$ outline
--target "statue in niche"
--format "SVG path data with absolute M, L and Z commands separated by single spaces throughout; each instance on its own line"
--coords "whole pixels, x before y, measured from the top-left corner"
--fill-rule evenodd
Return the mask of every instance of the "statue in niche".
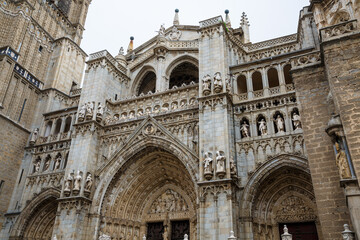
M 175 102 L 174 101 L 171 105 L 172 110 L 176 110 L 178 107 L 177 103 Z
M 297 130 L 302 128 L 301 121 L 301 117 L 295 112 L 293 115 L 293 119 L 292 120 L 296 131 Z
M 266 121 L 263 119 L 262 118 L 259 122 L 259 129 L 261 133 L 262 136 L 267 135 L 267 128 Z
M 79 112 L 78 117 L 78 121 L 83 121 L 85 117 L 86 111 L 86 104 L 83 104 L 80 109 Z
M 40 170 L 41 161 L 39 160 L 38 159 L 35 163 L 35 173 L 38 173 Z
M 210 75 L 205 75 L 207 76 L 204 76 L 202 80 L 203 94 L 206 95 L 210 94 L 211 92 L 211 79 Z
M 39 132 L 39 128 L 35 128 L 32 133 L 30 141 L 30 144 L 35 144 L 35 143 L 38 138 Z
M 81 183 L 82 177 L 79 170 L 78 169 L 77 174 L 74 179 L 74 186 L 73 190 L 78 191 L 80 190 Z
M 126 113 L 122 113 L 120 119 L 121 120 L 125 120 L 126 118 Z
M 105 108 L 101 103 L 99 103 L 96 116 L 98 118 L 96 119 L 102 120 Z
M 230 171 L 231 175 L 236 175 L 237 172 L 235 163 L 233 159 L 231 157 L 230 162 Z
M 91 188 L 93 184 L 92 176 L 91 173 L 88 173 L 86 178 L 85 187 L 85 191 L 89 191 L 90 193 L 91 189 Z
M 73 179 L 73 177 L 71 173 L 69 173 L 67 179 L 66 177 L 65 183 L 64 192 L 70 192 L 71 190 Z
M 226 157 L 224 156 L 224 152 L 220 151 L 217 151 L 216 154 L 216 171 L 217 175 L 221 178 L 223 178 L 225 174 L 225 163 Z
M 219 72 L 215 73 L 214 78 L 214 90 L 217 94 L 218 93 L 222 91 L 222 85 L 223 87 L 222 82 L 221 74 L 222 73 Z
M 351 172 L 348 163 L 346 153 L 341 149 L 339 144 L 336 141 L 335 145 L 337 153 L 336 156 L 336 163 L 338 167 L 341 178 L 342 179 L 347 179 L 352 178 Z
M 52 159 L 48 158 L 45 160 L 44 167 L 43 171 L 47 171 L 48 170 L 50 165 L 50 160 Z
M 138 115 L 139 116 L 143 116 L 143 111 L 144 110 L 140 109 L 139 108 L 137 116 Z
M 135 114 L 132 110 L 129 115 L 129 119 L 131 119 L 135 117 Z
M 285 126 L 284 121 L 280 114 L 278 114 L 276 119 L 274 120 L 278 130 L 278 132 L 285 132 Z
M 204 164 L 204 172 L 207 173 L 212 173 L 212 167 L 211 167 L 213 159 L 212 160 L 211 153 L 207 152 L 205 154 L 205 158 L 203 162 Z
M 181 35 L 181 30 L 180 32 L 176 26 L 173 26 L 173 27 L 169 35 L 169 39 L 175 41 L 180 39 Z
M 91 119 L 93 115 L 94 105 L 92 102 L 88 102 L 86 105 L 86 114 L 85 114 L 87 119 Z
M 242 134 L 243 137 L 245 138 L 250 137 L 250 126 L 244 121 L 242 125 L 241 126 L 240 130 Z
M 228 75 L 230 76 L 226 77 L 225 81 L 226 87 L 226 91 L 230 93 L 231 93 L 232 89 L 232 85 L 233 79 L 234 77 L 232 75 Z
M 60 155 L 56 158 L 55 163 L 54 170 L 58 170 L 60 167 L 61 161 L 62 159 Z

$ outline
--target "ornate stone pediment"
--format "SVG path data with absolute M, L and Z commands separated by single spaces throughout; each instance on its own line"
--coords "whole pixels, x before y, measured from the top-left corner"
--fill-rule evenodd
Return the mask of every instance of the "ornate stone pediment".
M 197 159 L 197 155 L 186 145 L 152 117 L 148 116 L 134 131 L 123 143 L 118 146 L 119 149 L 111 156 L 109 161 L 104 164 L 98 171 L 99 174 L 110 165 L 114 161 L 121 156 L 124 157 L 124 155 L 132 155 L 131 151 L 134 151 L 133 146 L 137 146 L 145 144 L 162 146 L 168 143 L 171 145 L 166 148 L 175 148 L 187 153 L 185 158 L 189 159 L 189 157 L 193 159 Z M 143 142 L 142 144 L 139 142 Z M 196 162 L 193 163 L 196 164 Z
M 187 211 L 189 207 L 183 197 L 178 193 L 170 189 L 168 189 L 154 200 L 148 212 L 149 213 L 151 214 L 156 213 L 179 212 L 183 212 Z

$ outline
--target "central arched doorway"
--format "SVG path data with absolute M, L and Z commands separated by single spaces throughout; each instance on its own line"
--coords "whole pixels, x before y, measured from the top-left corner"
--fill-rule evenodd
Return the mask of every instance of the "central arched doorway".
M 101 215 L 100 232 L 109 236 L 113 239 L 135 240 L 140 239 L 145 235 L 151 240 L 163 239 L 164 233 L 169 240 L 184 239 L 184 234 L 188 234 L 190 239 L 196 239 L 196 197 L 195 185 L 188 171 L 181 161 L 173 154 L 158 147 L 149 147 L 143 149 L 129 159 L 120 169 L 112 180 L 106 192 L 101 208 Z

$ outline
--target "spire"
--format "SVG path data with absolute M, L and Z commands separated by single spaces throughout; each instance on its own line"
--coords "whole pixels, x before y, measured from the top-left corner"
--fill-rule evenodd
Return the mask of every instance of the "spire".
M 179 24 L 179 19 L 178 12 L 179 14 L 179 9 L 175 9 L 175 14 L 174 18 L 173 25 L 179 25 L 180 23 Z
M 127 52 L 131 52 L 133 49 L 133 42 L 134 38 L 132 35 L 130 38 L 130 42 L 128 47 Z
M 231 28 L 231 22 L 229 16 L 229 11 L 227 8 L 225 11 L 226 16 L 225 17 L 225 23 L 227 28 Z
M 243 32 L 243 37 L 244 43 L 248 43 L 250 42 L 250 38 L 249 27 L 250 26 L 247 16 L 245 12 L 243 12 L 242 15 L 240 23 L 240 28 L 242 28 Z

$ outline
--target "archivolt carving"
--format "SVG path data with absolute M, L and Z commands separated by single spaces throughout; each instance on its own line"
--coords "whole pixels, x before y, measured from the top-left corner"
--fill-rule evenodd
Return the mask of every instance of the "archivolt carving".
M 313 208 L 309 206 L 306 205 L 305 201 L 301 198 L 297 196 L 290 196 L 281 202 L 279 208 L 276 212 L 276 220 L 279 222 L 284 222 L 297 221 L 301 222 L 315 220 L 316 216 Z

